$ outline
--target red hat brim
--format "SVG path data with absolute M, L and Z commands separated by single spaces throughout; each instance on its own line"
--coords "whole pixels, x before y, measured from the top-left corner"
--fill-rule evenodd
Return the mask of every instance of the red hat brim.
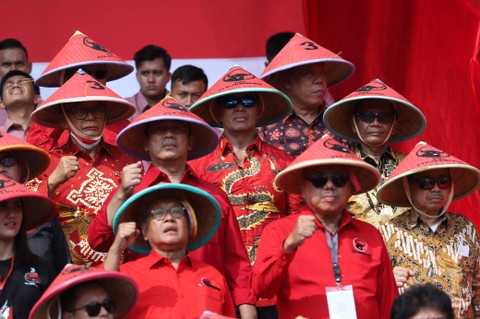
M 93 281 L 97 281 L 101 282 L 109 297 L 116 301 L 116 309 L 114 318 L 118 319 L 122 318 L 126 318 L 133 309 L 138 299 L 138 288 L 136 282 L 127 275 L 116 271 L 109 271 L 98 268 L 91 268 L 83 266 L 73 265 L 66 265 L 62 271 L 49 286 L 34 306 L 30 312 L 29 319 L 34 319 L 57 318 L 57 309 L 55 301 L 59 302 L 60 295 L 69 289 L 79 284 Z
M 105 65 L 106 69 L 106 80 L 111 81 L 121 78 L 129 74 L 133 71 L 134 67 L 130 65 L 125 61 L 90 38 L 82 33 L 77 31 L 57 54 L 42 73 L 35 83 L 40 86 L 49 87 L 59 87 L 62 83 L 62 79 L 66 70 L 72 68 L 76 70 L 82 66 L 100 64 Z
M 379 189 L 377 195 L 378 200 L 386 205 L 395 206 L 407 207 L 411 206 L 405 191 L 403 184 L 403 179 L 415 174 L 427 171 L 442 169 L 448 169 L 454 185 L 453 201 L 462 198 L 470 194 L 480 187 L 480 170 L 451 155 L 431 146 L 424 142 L 419 142 L 390 175 L 383 185 Z

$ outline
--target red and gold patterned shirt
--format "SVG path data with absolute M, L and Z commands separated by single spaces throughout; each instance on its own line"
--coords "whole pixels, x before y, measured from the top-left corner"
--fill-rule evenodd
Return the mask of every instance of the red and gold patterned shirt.
M 76 175 L 57 188 L 52 197 L 58 207 L 58 216 L 72 255 L 72 260 L 75 264 L 92 266 L 97 265 L 103 261 L 106 255 L 92 249 L 87 242 L 87 231 L 91 221 L 102 206 L 104 201 L 113 189 L 120 185 L 122 168 L 126 165 L 134 163 L 135 159 L 126 155 L 115 146 L 102 141 L 93 160 L 88 153 L 80 149 L 70 138 L 66 143 L 50 151 L 51 161 L 49 168 L 37 178 L 29 182 L 29 186 L 44 194 L 48 195 L 48 177 L 57 166 L 62 156 L 76 156 L 79 163 L 79 170 Z
M 288 166 L 293 159 L 290 155 L 264 142 L 258 136 L 247 148 L 245 159 L 241 164 L 233 151 L 233 147 L 224 135 L 215 150 L 206 156 L 188 163 L 199 177 L 221 187 L 228 196 L 236 214 L 244 242 L 252 265 L 255 260 L 259 239 L 265 226 L 272 221 L 292 213 L 300 211 L 302 207 L 302 196 L 286 193 L 275 185 L 274 181 L 275 175 Z
M 385 241 L 393 266 L 401 266 L 411 269 L 415 275 L 407 281 L 405 287 L 400 292 L 415 284 L 431 283 L 440 288 L 450 296 L 456 317 L 461 319 L 480 318 L 480 273 L 479 260 L 480 246 L 478 233 L 472 222 L 463 216 L 451 213 L 447 213 L 435 232 L 425 223 L 421 220 L 416 212 L 410 210 L 385 223 L 380 229 Z

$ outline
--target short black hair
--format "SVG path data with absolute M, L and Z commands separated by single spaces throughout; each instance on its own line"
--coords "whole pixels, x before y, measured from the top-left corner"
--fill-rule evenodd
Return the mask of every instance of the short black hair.
M 26 53 L 25 54 L 28 62 L 28 54 L 27 50 L 23 44 L 18 40 L 14 38 L 9 38 L 1 41 L 0 42 L 0 50 L 10 49 L 14 49 L 17 48 L 22 50 Z
M 18 70 L 12 70 L 5 74 L 1 80 L 0 85 L 0 99 L 3 99 L 3 88 L 7 80 L 11 77 L 15 76 L 19 76 L 19 75 L 29 79 L 31 82 L 33 86 L 34 92 L 36 95 L 40 95 L 40 88 L 34 83 L 34 79 L 31 76 L 31 75 L 25 72 Z
M 433 285 L 428 283 L 429 284 L 415 285 L 407 289 L 403 294 L 396 297 L 390 313 L 390 319 L 405 319 L 413 316 L 423 309 L 433 309 L 445 314 L 447 319 L 455 319 L 450 297 L 443 291 L 439 288 Z
M 195 81 L 202 80 L 205 84 L 205 88 L 208 88 L 208 79 L 206 75 L 202 69 L 192 65 L 184 65 L 177 68 L 173 73 L 171 77 L 171 88 L 173 88 L 174 83 L 178 81 L 182 82 L 183 84 L 187 84 Z
M 171 57 L 164 48 L 151 44 L 145 46 L 141 49 L 135 53 L 134 57 L 135 63 L 136 68 L 138 69 L 142 62 L 146 61 L 150 61 L 159 58 L 163 59 L 164 64 L 168 71 L 170 71 L 171 63 Z
M 266 42 L 266 57 L 269 63 L 273 59 L 290 40 L 294 35 L 294 33 L 292 32 L 280 32 L 271 36 Z

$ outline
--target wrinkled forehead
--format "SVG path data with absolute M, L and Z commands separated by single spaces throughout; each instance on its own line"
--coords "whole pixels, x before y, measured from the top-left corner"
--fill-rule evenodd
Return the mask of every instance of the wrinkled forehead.
M 393 102 L 387 100 L 377 99 L 363 99 L 365 100 L 360 100 L 354 107 L 354 113 L 363 112 L 389 112 L 394 113 L 394 106 Z

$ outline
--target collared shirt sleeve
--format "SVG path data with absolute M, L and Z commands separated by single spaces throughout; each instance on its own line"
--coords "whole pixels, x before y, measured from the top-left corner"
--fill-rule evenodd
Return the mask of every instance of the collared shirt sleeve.
M 253 292 L 260 298 L 270 298 L 274 296 L 287 276 L 288 266 L 295 256 L 295 252 L 288 252 L 284 250 L 283 243 L 287 237 L 286 233 L 277 227 L 278 222 L 273 222 L 264 229 L 257 253 L 257 258 L 252 270 L 251 283 Z

